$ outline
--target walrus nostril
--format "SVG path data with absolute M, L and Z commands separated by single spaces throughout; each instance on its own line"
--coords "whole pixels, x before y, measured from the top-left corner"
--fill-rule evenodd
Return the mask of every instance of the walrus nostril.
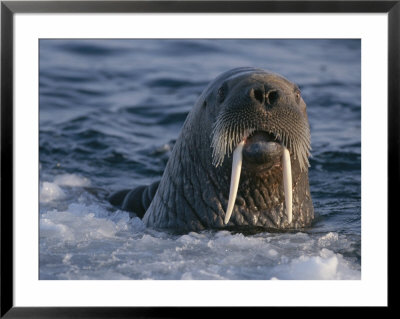
M 273 104 L 279 99 L 279 92 L 276 90 L 271 90 L 273 91 L 269 91 L 266 95 L 267 103 L 272 105 Z
M 252 92 L 251 93 L 256 100 L 262 104 L 264 103 L 264 94 L 263 90 L 259 89 L 252 89 Z

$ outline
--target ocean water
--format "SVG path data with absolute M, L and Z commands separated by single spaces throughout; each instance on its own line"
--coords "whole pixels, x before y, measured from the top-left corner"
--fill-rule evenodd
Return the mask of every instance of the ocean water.
M 98 279 L 241 279 L 246 280 L 361 279 L 361 44 L 359 40 L 340 39 L 280 40 L 106 40 L 99 40 L 40 40 L 40 65 L 39 70 L 40 94 L 39 171 L 40 183 L 39 278 L 43 280 Z M 212 230 L 182 235 L 174 235 L 146 228 L 139 218 L 130 219 L 128 213 L 112 207 L 105 198 L 113 191 L 148 184 L 160 178 L 185 118 L 199 95 L 208 83 L 223 71 L 240 66 L 260 67 L 280 74 L 299 85 L 307 105 L 312 138 L 312 157 L 310 161 L 309 180 L 316 217 L 312 227 L 301 231 L 248 234 Z

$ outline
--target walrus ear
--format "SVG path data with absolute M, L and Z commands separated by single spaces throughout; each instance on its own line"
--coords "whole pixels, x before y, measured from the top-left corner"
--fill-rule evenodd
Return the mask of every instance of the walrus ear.
M 305 102 L 301 96 L 300 98 L 300 103 L 299 103 L 301 110 L 305 112 L 307 107 Z
M 295 91 L 295 99 L 297 103 L 298 104 L 301 111 L 302 111 L 303 115 L 307 116 L 306 111 L 306 104 L 303 99 L 301 95 L 301 93 L 299 89 Z
M 306 119 L 308 120 L 307 107 L 307 106 L 303 99 L 301 97 L 301 101 L 299 105 L 300 109 L 300 110 Z

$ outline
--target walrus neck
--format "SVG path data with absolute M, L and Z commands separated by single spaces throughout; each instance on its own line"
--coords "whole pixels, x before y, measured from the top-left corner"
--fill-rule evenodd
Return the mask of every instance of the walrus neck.
M 183 138 L 175 145 L 156 194 L 150 206 L 143 219 L 147 225 L 155 225 L 160 228 L 167 229 L 179 229 L 183 232 L 188 231 L 198 231 L 209 228 L 222 228 L 224 225 L 223 221 L 224 211 L 222 204 L 224 197 L 223 189 L 218 186 L 221 181 L 212 165 L 203 160 L 204 154 L 199 153 L 199 141 L 188 141 Z

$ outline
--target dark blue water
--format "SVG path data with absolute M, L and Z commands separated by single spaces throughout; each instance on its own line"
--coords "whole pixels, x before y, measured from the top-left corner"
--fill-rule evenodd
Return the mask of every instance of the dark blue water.
M 354 279 L 359 279 L 361 270 L 361 49 L 359 40 L 259 40 L 40 40 L 40 184 L 40 279 L 47 279 Z M 160 179 L 174 143 L 185 119 L 196 99 L 208 83 L 223 71 L 240 66 L 253 66 L 276 72 L 297 83 L 307 104 L 312 138 L 312 154 L 309 176 L 312 197 L 317 217 L 312 228 L 304 232 L 276 234 L 266 233 L 248 236 L 226 232 L 205 232 L 174 236 L 146 229 L 139 219 L 129 219 L 128 214 L 111 207 L 104 198 L 108 192 L 150 183 Z

